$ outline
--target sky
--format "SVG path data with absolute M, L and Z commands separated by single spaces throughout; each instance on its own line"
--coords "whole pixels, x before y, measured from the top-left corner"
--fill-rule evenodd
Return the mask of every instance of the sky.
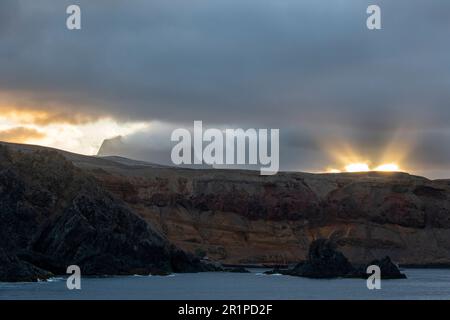
M 374 166 L 385 163 L 396 163 L 403 170 L 432 178 L 450 178 L 450 26 L 450 2 L 446 0 L 184 0 L 127 1 L 2 0 L 0 4 L 0 140 L 45 145 L 85 154 L 96 154 L 103 141 L 120 135 L 125 146 L 122 155 L 149 161 L 162 161 L 158 155 L 171 153 L 170 134 L 174 128 L 192 127 L 194 120 L 201 120 L 210 128 L 280 128 L 280 162 L 282 170 L 317 172 L 342 168 L 349 163 L 364 162 Z M 80 5 L 82 15 L 82 30 L 70 31 L 66 28 L 66 7 L 72 4 Z M 366 7 L 375 3 L 381 7 L 382 30 L 366 29 Z

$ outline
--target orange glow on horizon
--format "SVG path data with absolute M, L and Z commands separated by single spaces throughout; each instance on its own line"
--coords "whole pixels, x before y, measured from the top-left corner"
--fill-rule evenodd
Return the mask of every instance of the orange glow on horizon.
M 365 172 L 370 171 L 369 165 L 365 163 L 352 163 L 345 166 L 345 171 L 348 172 Z
M 346 172 L 365 172 L 369 171 L 390 172 L 397 172 L 399 171 L 410 172 L 415 170 L 409 164 L 410 155 L 415 145 L 415 139 L 416 135 L 409 130 L 407 126 L 399 126 L 399 128 L 393 132 L 391 137 L 385 141 L 384 145 L 378 144 L 373 146 L 369 144 L 365 144 L 358 141 L 358 137 L 353 137 L 333 136 L 331 139 L 329 134 L 319 137 L 318 142 L 328 159 L 329 165 L 323 172 L 333 173 Z
M 400 169 L 398 165 L 394 163 L 390 163 L 386 164 L 383 164 L 378 166 L 373 170 L 378 171 L 395 172 L 400 171 Z
M 401 171 L 399 166 L 397 164 L 393 163 L 388 163 L 379 165 L 374 168 L 371 168 L 369 164 L 361 162 L 357 163 L 351 163 L 345 166 L 342 170 L 334 168 L 329 168 L 325 171 L 328 173 L 337 173 L 346 172 L 350 173 L 355 172 L 367 172 L 371 171 L 388 172 L 396 172 Z
M 19 143 L 35 144 L 64 150 L 77 153 L 91 155 L 96 154 L 103 140 L 116 136 L 130 134 L 140 130 L 144 130 L 150 126 L 150 122 L 121 122 L 109 117 L 98 118 L 87 116 L 74 114 L 69 116 L 61 112 L 54 112 L 28 108 L 20 108 L 3 104 L 0 107 L 0 141 Z

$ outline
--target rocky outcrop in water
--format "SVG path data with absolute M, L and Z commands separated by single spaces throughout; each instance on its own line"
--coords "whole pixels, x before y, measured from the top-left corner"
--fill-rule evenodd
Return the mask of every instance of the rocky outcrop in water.
M 380 267 L 381 278 L 384 279 L 402 279 L 406 278 L 406 274 L 405 276 L 399 269 L 398 266 L 391 261 L 390 257 L 387 256 L 382 259 L 378 260 L 375 260 L 366 265 L 364 269 L 359 271 L 360 273 L 364 275 L 364 277 L 367 277 L 367 274 L 365 272 L 370 265 L 375 265 L 379 267 Z
M 406 277 L 391 260 L 388 256 L 380 260 L 375 260 L 364 266 L 353 266 L 343 254 L 336 249 L 336 245 L 332 240 L 324 239 L 317 239 L 311 243 L 308 255 L 308 260 L 298 264 L 293 269 L 276 269 L 266 272 L 266 274 L 280 274 L 312 278 L 335 278 L 339 277 L 354 278 L 366 278 L 370 275 L 366 273 L 368 265 L 376 265 L 380 267 L 381 279 L 402 279 Z
M 68 265 L 79 265 L 83 275 L 160 274 L 171 272 L 191 272 L 208 270 L 207 266 L 201 263 L 199 259 L 176 248 L 167 241 L 165 237 L 155 230 L 147 223 L 128 209 L 126 205 L 106 191 L 92 178 L 56 152 L 43 150 L 31 153 L 14 152 L 0 145 L 0 281 L 34 281 L 47 278 L 52 274 L 64 274 Z
M 225 272 L 240 273 L 250 273 L 250 271 L 242 267 L 237 267 L 233 268 L 225 268 L 224 270 Z
M 288 272 L 290 275 L 294 275 L 313 278 L 330 278 L 346 276 L 354 272 L 354 269 L 346 257 L 340 252 L 336 250 L 336 245 L 331 241 L 324 239 L 319 239 L 312 242 L 309 249 L 308 259 L 305 263 L 301 263 Z

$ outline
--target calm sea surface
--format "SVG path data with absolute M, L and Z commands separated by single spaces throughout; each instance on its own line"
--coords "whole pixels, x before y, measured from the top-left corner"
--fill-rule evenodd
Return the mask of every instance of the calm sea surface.
M 368 290 L 365 280 L 355 279 L 344 279 L 320 280 L 278 275 L 263 275 L 261 270 L 252 270 L 250 274 L 232 273 L 212 273 L 178 274 L 167 276 L 137 276 L 102 278 L 82 278 L 81 290 L 67 290 L 65 278 L 55 278 L 47 282 L 31 283 L 0 283 L 0 299 L 184 299 L 192 300 L 199 299 L 337 299 L 450 299 L 450 269 L 404 269 L 408 279 L 396 280 L 383 280 L 381 290 Z

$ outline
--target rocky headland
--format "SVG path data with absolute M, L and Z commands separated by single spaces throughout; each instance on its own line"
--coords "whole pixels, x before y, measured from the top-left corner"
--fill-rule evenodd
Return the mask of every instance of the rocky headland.
M 58 152 L 43 150 L 24 153 L 0 145 L 0 281 L 36 281 L 57 274 L 65 274 L 68 265 L 79 265 L 84 275 L 165 274 L 171 272 L 192 272 L 208 270 L 208 266 L 200 262 L 198 258 L 175 247 L 166 238 L 133 212 L 121 201 L 103 189 L 93 177 L 75 166 Z
M 364 265 L 387 256 L 400 265 L 429 266 L 450 266 L 450 180 L 432 180 L 404 173 L 368 172 L 364 173 L 322 174 L 282 172 L 274 176 L 260 176 L 259 172 L 232 170 L 197 170 L 168 167 L 116 157 L 91 157 L 30 145 L 5 144 L 11 151 L 2 148 L 0 162 L 0 204 L 3 212 L 0 218 L 0 260 L 23 265 L 23 270 L 44 277 L 49 273 L 60 273 L 66 264 L 81 264 L 89 274 L 121 274 L 204 270 L 209 268 L 196 258 L 232 265 L 285 265 L 308 261 L 310 245 L 317 239 L 331 239 L 337 251 L 341 252 L 351 265 Z
M 388 256 L 401 265 L 428 266 L 450 266 L 450 184 L 447 180 L 434 181 L 405 173 L 376 172 L 332 174 L 283 173 L 273 176 L 260 177 L 259 172 L 227 170 L 195 170 L 168 168 L 155 168 L 143 166 L 120 167 L 114 166 L 100 168 L 92 165 L 79 164 L 94 174 L 102 186 L 121 199 L 135 212 L 162 233 L 173 243 L 187 251 L 227 264 L 284 265 L 306 260 L 310 244 L 318 238 L 333 239 L 339 249 L 353 264 L 363 264 Z

